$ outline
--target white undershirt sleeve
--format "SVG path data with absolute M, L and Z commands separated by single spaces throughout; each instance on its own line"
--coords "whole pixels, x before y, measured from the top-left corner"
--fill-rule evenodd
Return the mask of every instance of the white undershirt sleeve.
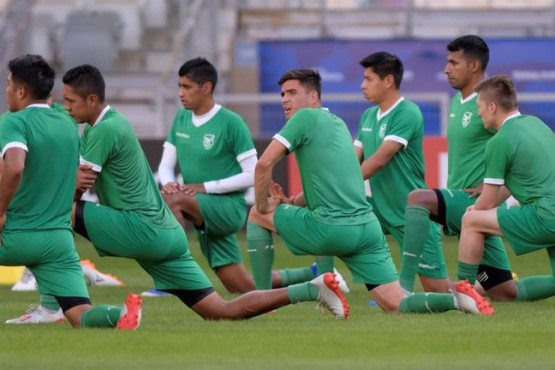
M 165 142 L 163 145 L 163 151 L 161 160 L 158 169 L 158 174 L 159 180 L 162 186 L 163 186 L 170 182 L 176 182 L 176 178 L 174 170 L 176 165 L 177 161 L 176 147 L 171 143 Z
M 257 156 L 255 151 L 252 155 L 246 157 L 239 161 L 242 171 L 241 173 L 222 179 L 213 181 L 205 182 L 204 185 L 207 193 L 222 194 L 237 191 L 244 191 L 248 188 L 254 186 L 254 173 L 257 161 Z

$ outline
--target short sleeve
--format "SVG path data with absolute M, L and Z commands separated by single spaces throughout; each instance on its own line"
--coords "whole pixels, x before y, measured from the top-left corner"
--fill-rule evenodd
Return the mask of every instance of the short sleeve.
M 423 119 L 421 114 L 415 114 L 420 112 L 399 111 L 401 112 L 394 113 L 395 115 L 389 122 L 383 141 L 388 141 L 388 140 L 397 142 L 401 144 L 406 148 L 416 135 L 418 130 L 424 129 L 422 123 Z
M 297 112 L 288 120 L 286 124 L 273 138 L 277 140 L 283 144 L 287 148 L 289 153 L 293 152 L 300 147 L 308 143 L 311 131 L 315 123 L 315 119 L 313 114 L 310 109 L 302 109 Z
M 167 137 L 166 142 L 167 142 L 175 146 L 176 146 L 176 135 L 177 127 L 182 120 L 184 109 L 178 109 L 178 110 L 173 120 L 171 129 L 170 130 Z
M 484 181 L 485 184 L 502 185 L 505 183 L 505 178 L 510 160 L 511 152 L 509 144 L 505 139 L 505 136 L 499 134 L 490 139 L 486 147 L 486 171 Z
M 83 134 L 83 138 L 81 142 L 81 157 L 84 163 L 92 165 L 95 171 L 100 172 L 116 148 L 118 139 L 117 137 L 117 133 L 108 122 L 101 122 L 98 126 L 88 127 Z
M 243 159 L 256 153 L 255 147 L 252 139 L 251 134 L 245 121 L 241 117 L 237 116 L 233 120 L 229 126 L 228 137 L 232 152 L 234 153 L 239 161 Z
M 27 140 L 26 132 L 24 123 L 22 119 L 19 115 L 9 114 L 3 118 L 0 127 L 0 145 L 2 153 L 2 157 L 8 148 L 18 147 L 27 151 L 28 150 L 27 145 L 28 141 Z

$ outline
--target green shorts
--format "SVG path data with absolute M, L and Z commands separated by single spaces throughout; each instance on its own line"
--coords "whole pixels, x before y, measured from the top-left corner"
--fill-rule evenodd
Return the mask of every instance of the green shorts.
M 188 247 L 186 236 L 181 226 L 170 228 L 157 227 L 149 224 L 137 212 L 116 210 L 96 203 L 84 202 L 83 217 L 84 225 L 89 239 L 101 256 L 116 256 L 134 259 L 153 277 L 155 289 L 174 289 L 195 290 L 209 288 L 213 286 L 192 256 Z
M 429 235 L 421 255 L 417 273 L 421 276 L 434 279 L 443 279 L 448 277 L 447 268 L 445 263 L 445 259 L 441 242 L 441 230 L 439 225 L 431 221 Z M 392 235 L 400 248 L 401 256 L 404 248 L 404 225 L 398 226 L 391 225 L 383 216 L 376 207 L 372 199 L 368 198 L 379 221 L 384 233 Z
M 197 230 L 197 236 L 203 253 L 212 269 L 231 264 L 239 264 L 243 263 L 242 253 L 237 238 L 236 233 L 243 227 L 246 220 L 247 210 L 247 205 L 243 193 L 236 193 L 221 195 L 213 194 L 197 193 L 195 196 L 198 202 L 200 211 L 204 220 L 205 230 Z
M 520 255 L 547 248 L 555 247 L 555 219 L 548 217 L 543 217 L 539 214 L 537 206 L 533 204 L 509 207 L 497 207 L 497 213 L 498 221 L 500 228 L 516 255 Z
M 376 285 L 386 284 L 397 280 L 398 276 L 386 241 L 377 219 L 364 224 L 356 225 L 331 225 L 322 223 L 316 220 L 310 210 L 304 207 L 299 207 L 288 205 L 279 205 L 274 214 L 274 222 L 276 229 L 291 252 L 297 255 L 310 255 L 337 256 L 349 267 L 355 282 Z
M 470 197 L 470 194 L 461 190 L 444 189 L 435 189 L 438 196 L 438 222 L 444 226 L 444 233 L 447 235 L 453 235 L 460 236 L 461 228 L 462 218 L 468 207 L 475 204 L 477 197 Z M 485 246 L 484 255 L 481 264 L 497 268 L 503 270 L 511 270 L 509 259 L 505 246 L 501 237 L 497 236 L 491 236 L 485 238 Z
M 89 297 L 79 258 L 75 249 L 73 234 L 70 230 L 61 230 L 35 231 L 2 231 L 2 243 L 0 249 L 0 264 L 12 266 L 25 265 L 30 269 L 37 281 L 38 290 L 40 294 L 62 297 Z

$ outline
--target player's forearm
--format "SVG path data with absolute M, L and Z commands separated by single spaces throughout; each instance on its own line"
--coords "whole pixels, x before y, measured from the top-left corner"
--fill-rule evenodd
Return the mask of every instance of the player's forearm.
M 267 165 L 262 162 L 258 162 L 256 166 L 255 175 L 254 185 L 255 191 L 255 203 L 256 209 L 260 212 L 265 213 L 267 209 L 268 205 L 268 199 L 272 173 L 273 166 Z
M 220 180 L 212 181 L 205 182 L 204 185 L 207 193 L 211 193 L 220 194 L 246 190 L 249 187 L 253 186 L 254 182 L 254 174 L 242 172 L 242 173 L 226 178 Z
M 496 208 L 501 202 L 499 201 L 500 197 L 500 190 L 501 186 L 493 185 L 489 184 L 485 184 L 483 189 L 474 206 L 474 210 L 486 210 Z
M 361 167 L 363 175 L 364 180 L 366 180 L 372 177 L 384 167 L 387 163 L 387 161 L 381 161 L 376 158 L 372 157 L 370 157 L 362 163 Z

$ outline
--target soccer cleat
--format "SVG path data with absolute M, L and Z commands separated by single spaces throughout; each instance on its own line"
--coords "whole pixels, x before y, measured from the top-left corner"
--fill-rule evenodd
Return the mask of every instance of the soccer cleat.
M 464 312 L 481 315 L 494 315 L 495 311 L 491 303 L 475 291 L 474 287 L 466 280 L 460 281 L 455 284 L 455 292 L 454 292 L 458 308 L 460 310 Z
M 11 290 L 14 291 L 33 291 L 37 290 L 37 283 L 35 278 L 31 271 L 27 268 L 25 268 L 22 275 L 20 279 L 17 283 L 12 286 Z
M 319 305 L 325 307 L 335 315 L 336 319 L 347 319 L 349 315 L 349 306 L 339 287 L 339 283 L 338 282 L 332 273 L 325 273 L 313 279 L 310 283 L 319 289 L 318 299 Z
M 88 285 L 95 286 L 122 286 L 124 285 L 123 281 L 122 281 L 113 275 L 103 273 L 96 269 L 95 264 L 89 260 L 81 260 L 81 266 Z
M 162 297 L 171 296 L 171 294 L 163 291 L 153 288 L 147 291 L 143 291 L 141 294 L 142 297 Z
M 5 323 L 8 324 L 30 324 L 53 323 L 65 323 L 65 317 L 61 309 L 54 312 L 46 309 L 40 305 L 31 305 L 28 309 L 25 314 L 17 318 L 7 320 Z
M 335 268 L 334 269 L 334 273 L 339 284 L 339 289 L 344 293 L 349 293 L 350 291 L 349 287 L 348 286 L 341 273 Z M 318 277 L 318 273 L 316 263 L 313 263 L 310 267 L 314 277 Z
M 121 314 L 116 327 L 119 330 L 127 330 L 132 331 L 136 330 L 139 326 L 141 321 L 142 301 L 141 296 L 132 293 L 127 296 L 124 306 L 121 311 Z

